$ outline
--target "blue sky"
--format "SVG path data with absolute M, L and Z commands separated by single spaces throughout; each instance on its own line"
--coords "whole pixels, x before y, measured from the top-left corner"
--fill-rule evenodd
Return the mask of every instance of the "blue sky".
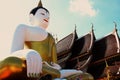
M 49 10 L 50 12 L 50 22 L 49 26 L 48 31 L 55 34 L 55 35 L 57 34 L 58 39 L 60 39 L 64 37 L 74 31 L 75 25 L 76 23 L 77 28 L 77 32 L 79 37 L 85 34 L 91 30 L 91 23 L 95 24 L 94 25 L 94 29 L 95 35 L 97 38 L 97 39 L 102 37 L 106 35 L 111 32 L 114 28 L 114 24 L 113 22 L 114 20 L 117 24 L 117 27 L 119 35 L 120 35 L 120 7 L 119 9 L 120 0 L 42 0 L 43 6 Z M 0 22 L 1 27 L 0 32 L 1 39 L 0 44 L 0 57 L 1 59 L 8 55 L 11 47 L 12 37 L 13 39 L 13 34 L 15 29 L 18 24 L 29 24 L 29 12 L 32 8 L 36 7 L 39 1 L 40 0 L 8 0 L 1 0 L 0 5 L 1 14 L 0 15 Z
M 52 2 L 47 0 L 44 0 L 43 3 L 50 11 L 51 15 L 51 21 L 50 25 L 49 30 L 54 30 L 54 33 L 57 34 L 59 39 L 73 31 L 75 23 L 77 26 L 77 32 L 79 36 L 86 34 L 91 28 L 91 23 L 95 24 L 94 25 L 94 31 L 97 38 L 100 38 L 112 31 L 114 28 L 114 23 L 112 22 L 116 22 L 117 24 L 118 33 L 120 33 L 119 29 L 120 27 L 120 18 L 119 13 L 120 15 L 120 10 L 119 6 L 120 0 L 52 0 Z M 70 9 L 72 6 L 73 10 Z M 58 30 L 60 31 L 56 30 L 56 26 Z M 79 9 L 76 9 L 77 8 Z

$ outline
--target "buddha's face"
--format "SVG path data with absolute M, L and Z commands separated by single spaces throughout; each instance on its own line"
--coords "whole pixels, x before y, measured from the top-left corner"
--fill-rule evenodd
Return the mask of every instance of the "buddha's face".
M 29 17 L 33 19 L 31 21 L 32 25 L 37 26 L 39 26 L 45 29 L 48 27 L 49 21 L 49 13 L 44 9 L 41 8 L 37 10 L 35 14 L 35 15 L 30 14 L 31 17 Z

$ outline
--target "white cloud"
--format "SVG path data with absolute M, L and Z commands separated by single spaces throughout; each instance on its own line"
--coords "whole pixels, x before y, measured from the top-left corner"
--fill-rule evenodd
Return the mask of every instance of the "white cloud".
M 87 15 L 91 16 L 91 17 L 96 15 L 97 13 L 97 12 L 93 7 L 93 3 L 88 0 L 70 0 L 70 5 L 69 10 L 72 12 L 79 13 L 81 15 Z

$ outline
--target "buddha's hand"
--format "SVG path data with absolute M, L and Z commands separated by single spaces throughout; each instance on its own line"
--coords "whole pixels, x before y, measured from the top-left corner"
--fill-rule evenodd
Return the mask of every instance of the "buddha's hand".
M 30 77 L 34 77 L 35 78 L 40 76 L 40 73 L 42 73 L 42 60 L 40 55 L 35 51 L 32 51 L 28 53 L 26 57 L 27 69 L 27 76 Z
M 43 64 L 45 64 L 50 67 L 55 69 L 60 70 L 61 69 L 60 65 L 59 65 L 55 63 L 51 62 L 51 64 L 49 64 L 45 61 L 43 61 Z
M 55 69 L 60 70 L 61 68 L 59 64 L 51 62 L 52 67 Z

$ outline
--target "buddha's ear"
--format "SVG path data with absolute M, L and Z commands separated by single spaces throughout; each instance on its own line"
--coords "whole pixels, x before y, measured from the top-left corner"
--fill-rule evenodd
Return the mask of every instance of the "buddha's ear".
M 33 14 L 29 14 L 29 20 L 32 25 L 34 24 L 34 15 Z

